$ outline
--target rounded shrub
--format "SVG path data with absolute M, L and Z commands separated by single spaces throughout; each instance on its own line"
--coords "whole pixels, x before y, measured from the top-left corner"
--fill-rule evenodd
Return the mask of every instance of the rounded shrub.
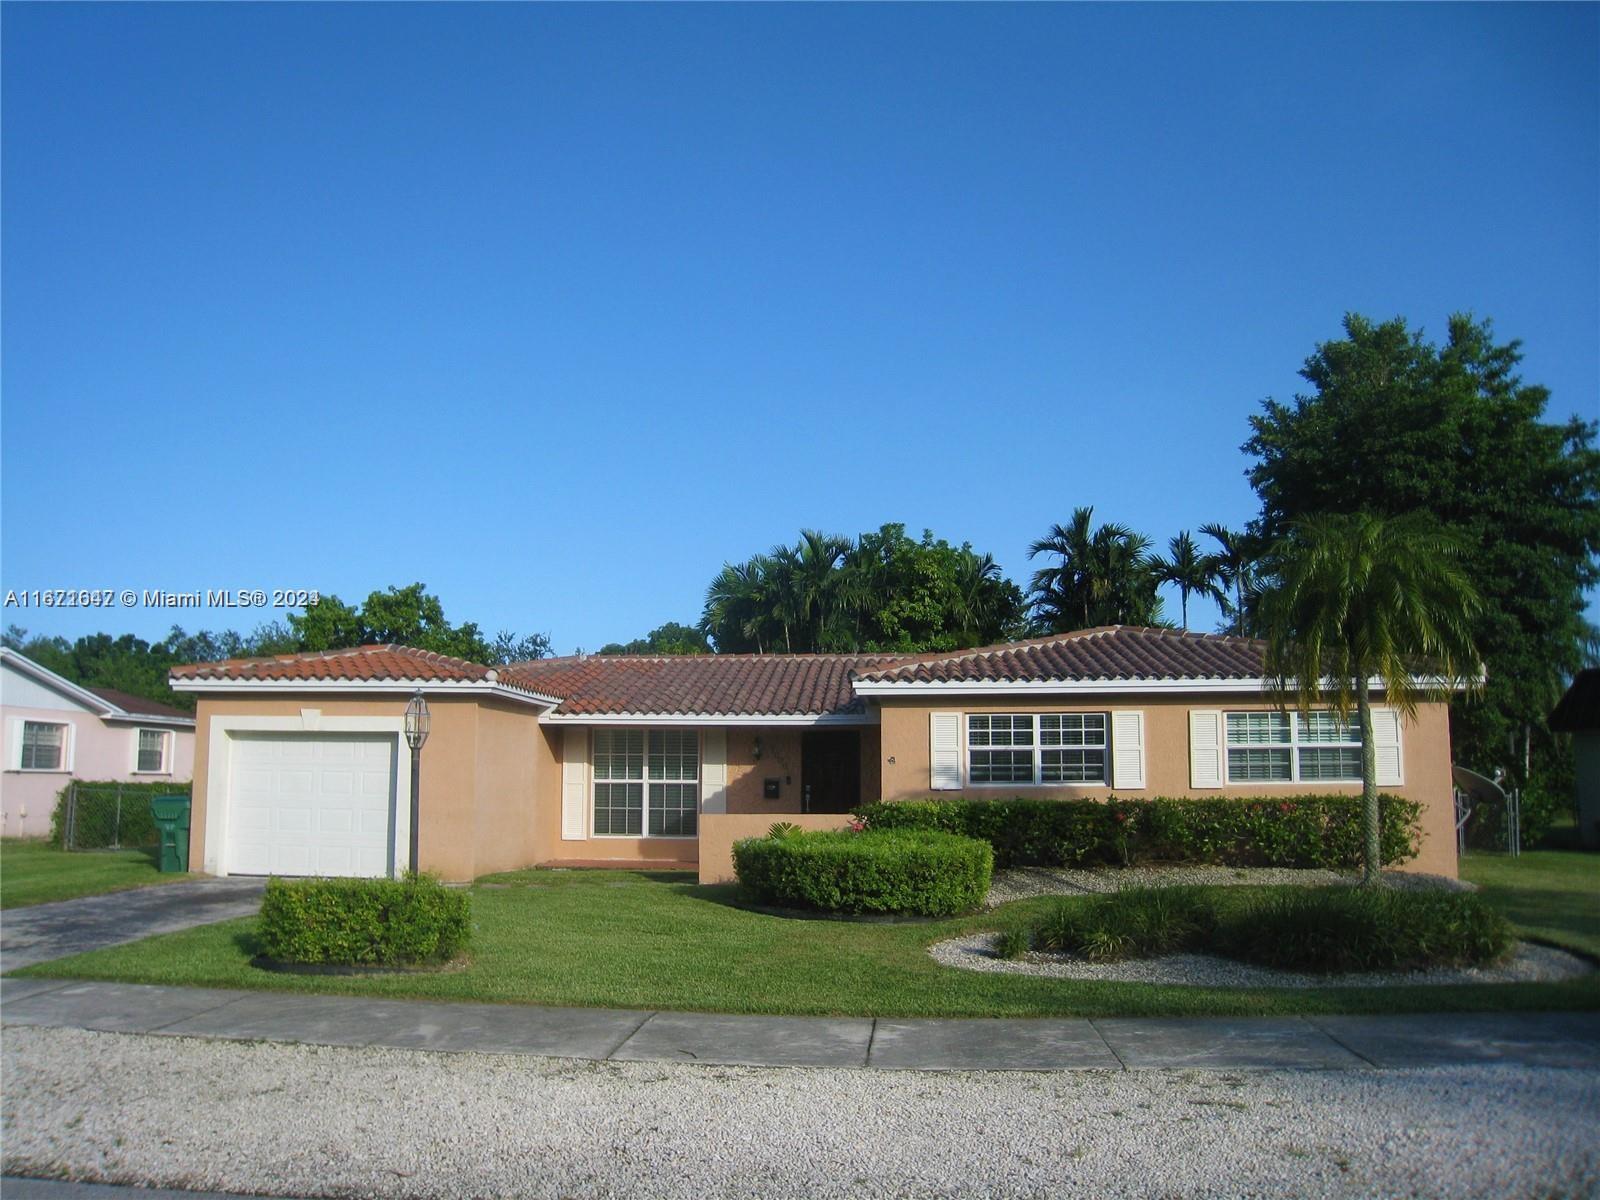
M 841 913 L 887 913 L 942 917 L 978 908 L 988 893 L 993 865 L 993 851 L 986 842 L 939 831 L 817 831 L 741 840 L 733 846 L 734 869 L 741 884 L 766 904 Z
M 256 931 L 263 956 L 278 963 L 396 966 L 443 962 L 466 948 L 470 935 L 470 897 L 464 890 L 447 888 L 429 875 L 408 876 L 403 879 L 269 879 Z

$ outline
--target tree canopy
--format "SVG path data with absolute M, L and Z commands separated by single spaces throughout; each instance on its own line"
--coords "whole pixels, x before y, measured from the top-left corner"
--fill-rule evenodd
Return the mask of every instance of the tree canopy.
M 626 643 L 609 643 L 601 647 L 598 653 L 604 655 L 694 655 L 711 653 L 711 646 L 702 630 L 675 622 L 668 622 L 650 631 L 645 637 L 634 639 Z
M 718 652 L 910 652 L 950 650 L 1008 640 L 1021 635 L 1025 628 L 1023 595 L 988 555 L 979 555 L 967 544 L 956 547 L 926 531 L 919 542 L 908 537 L 902 524 L 887 524 L 854 540 L 807 530 L 793 546 L 781 545 L 741 563 L 727 563 L 710 583 L 699 627 Z
M 166 638 L 152 643 L 132 635 L 90 634 L 71 641 L 61 637 L 30 636 L 24 628 L 9 626 L 0 642 L 71 681 L 84 686 L 112 688 L 185 709 L 194 709 L 194 695 L 169 689 L 167 671 L 180 664 L 308 651 L 348 648 L 374 642 L 395 642 L 484 663 L 504 663 L 546 657 L 552 652 L 547 634 L 520 636 L 504 631 L 488 642 L 472 622 L 453 627 L 444 617 L 441 602 L 419 583 L 372 592 L 363 606 L 352 608 L 331 594 L 322 597 L 320 603 L 281 622 L 263 624 L 248 635 L 232 631 L 199 631 L 190 633 L 174 625 Z
M 1595 451 L 1596 423 L 1578 419 L 1546 422 L 1549 391 L 1519 378 L 1520 342 L 1496 343 L 1490 322 L 1459 314 L 1450 318 L 1446 342 L 1436 347 L 1399 318 L 1379 324 L 1354 314 L 1345 318 L 1343 338 L 1318 345 L 1301 372 L 1312 388 L 1288 404 L 1269 399 L 1251 420 L 1253 433 L 1243 448 L 1257 460 L 1248 474 L 1262 501 L 1253 533 L 1278 539 L 1298 520 L 1318 513 L 1432 514 L 1467 546 L 1465 569 L 1484 601 L 1470 630 L 1488 671 L 1483 703 L 1458 702 L 1452 711 L 1457 759 L 1480 768 L 1503 766 L 1525 783 L 1522 759 L 1555 752 L 1543 721 L 1568 680 L 1595 651 L 1597 631 L 1584 618 L 1584 591 L 1600 581 L 1600 452 Z
M 1035 572 L 1029 588 L 1034 630 L 1041 633 L 1064 632 L 1107 625 L 1157 626 L 1164 623 L 1158 589 L 1160 583 L 1149 537 L 1117 523 L 1093 524 L 1093 507 L 1078 507 L 1067 525 L 1057 524 L 1029 547 L 1029 558 L 1045 558 L 1048 564 Z

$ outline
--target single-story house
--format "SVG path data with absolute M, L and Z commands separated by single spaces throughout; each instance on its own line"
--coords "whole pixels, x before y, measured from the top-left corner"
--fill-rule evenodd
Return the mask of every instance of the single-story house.
M 1578 826 L 1581 845 L 1589 849 L 1600 848 L 1600 668 L 1590 668 L 1580 671 L 1549 717 L 1548 724 L 1552 731 L 1572 734 L 1575 758 Z
M 186 783 L 192 777 L 195 717 L 174 707 L 112 689 L 80 686 L 11 649 L 0 646 L 0 763 L 0 831 L 6 836 L 42 836 L 48 834 L 58 793 L 70 779 Z
M 492 667 L 394 645 L 183 666 L 172 671 L 172 687 L 198 696 L 191 862 L 212 874 L 387 875 L 405 869 L 409 856 L 412 757 L 404 739 L 404 708 L 420 691 L 430 710 L 430 733 L 419 756 L 421 867 L 454 881 L 539 864 L 696 866 L 706 882 L 731 877 L 730 845 L 780 819 L 813 828 L 841 827 L 846 812 L 861 802 L 928 797 L 1286 796 L 1360 790 L 1360 754 L 1353 722 L 1278 710 L 1263 677 L 1263 644 L 1250 639 L 1145 628 L 1109 627 L 978 649 L 919 655 L 572 656 Z M 1423 805 L 1423 844 L 1411 869 L 1456 875 L 1448 706 L 1429 702 L 1410 719 L 1382 704 L 1374 712 L 1379 783 Z

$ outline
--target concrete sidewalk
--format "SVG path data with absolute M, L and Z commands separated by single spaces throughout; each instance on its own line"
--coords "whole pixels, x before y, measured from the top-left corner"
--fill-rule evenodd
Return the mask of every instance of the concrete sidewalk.
M 221 1039 L 530 1055 L 591 1060 L 693 1062 L 730 1065 L 942 1070 L 1378 1069 L 1496 1064 L 1526 1066 L 1600 1068 L 1600 1013 L 1433 1014 L 1414 1016 L 1328 1016 L 1307 1018 L 909 1019 L 784 1017 L 442 1003 L 336 996 L 0 978 L 0 1021 L 7 1025 L 33 1025 Z
M 45 961 L 209 923 L 257 914 L 266 880 L 234 877 L 168 884 L 13 909 L 0 913 L 0 970 L 8 971 Z

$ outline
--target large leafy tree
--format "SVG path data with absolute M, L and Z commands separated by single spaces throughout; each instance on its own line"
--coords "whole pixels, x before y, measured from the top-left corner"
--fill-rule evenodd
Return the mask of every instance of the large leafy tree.
M 1187 607 L 1191 595 L 1213 598 L 1225 604 L 1227 594 L 1220 588 L 1221 566 L 1216 556 L 1202 553 L 1187 530 L 1169 539 L 1169 553 L 1165 556 L 1153 556 L 1150 563 L 1152 574 L 1158 583 L 1176 587 L 1179 591 L 1182 628 L 1188 630 Z
M 1358 717 L 1361 745 L 1365 882 L 1376 882 L 1381 865 L 1380 824 L 1371 703 L 1374 680 L 1388 703 L 1410 716 L 1423 698 L 1441 698 L 1476 681 L 1479 665 L 1471 631 L 1480 603 L 1462 560 L 1462 543 L 1425 513 L 1386 518 L 1364 512 L 1303 518 L 1293 523 L 1270 555 L 1270 580 L 1261 593 L 1258 614 L 1267 642 L 1266 669 L 1278 692 L 1303 713 L 1323 706 L 1347 721 L 1353 711 Z
M 1594 654 L 1596 631 L 1584 618 L 1584 592 L 1600 582 L 1600 459 L 1594 421 L 1546 421 L 1549 391 L 1519 378 L 1520 342 L 1496 342 L 1490 322 L 1453 315 L 1443 346 L 1434 345 L 1400 319 L 1377 324 L 1354 314 L 1344 320 L 1344 337 L 1318 346 L 1301 371 L 1311 390 L 1286 404 L 1270 399 L 1251 421 L 1253 433 L 1243 448 L 1257 460 L 1248 474 L 1263 503 L 1254 531 L 1271 539 L 1282 535 L 1296 520 L 1316 513 L 1431 513 L 1469 547 L 1465 568 L 1484 600 L 1471 625 L 1488 677 L 1483 701 L 1452 706 L 1456 758 L 1481 768 L 1504 766 L 1517 782 L 1566 769 L 1566 757 L 1544 728 L 1544 719 L 1570 677 Z
M 700 628 L 719 652 L 826 652 L 883 651 L 910 652 L 954 649 L 1006 640 L 1022 633 L 1024 608 L 1020 590 L 1002 574 L 990 556 L 976 554 L 969 545 L 953 546 L 926 531 L 920 541 L 907 537 L 903 525 L 888 524 L 855 540 L 805 530 L 794 546 L 779 546 L 742 563 L 725 565 L 709 586 Z
M 1035 628 L 1042 633 L 1063 632 L 1114 624 L 1152 626 L 1162 622 L 1157 578 L 1150 553 L 1150 538 L 1116 522 L 1095 526 L 1092 507 L 1078 507 L 1066 525 L 1057 524 L 1029 547 L 1029 559 L 1045 557 L 1048 564 L 1034 573 L 1029 592 Z
M 334 595 L 324 595 L 318 603 L 300 614 L 290 614 L 288 620 L 297 650 L 310 651 L 347 648 L 372 643 L 396 643 L 477 662 L 498 664 L 548 656 L 551 650 L 549 637 L 540 633 L 523 637 L 503 631 L 491 642 L 473 621 L 454 626 L 446 619 L 440 599 L 427 591 L 423 582 L 373 591 L 359 608 L 353 608 Z

